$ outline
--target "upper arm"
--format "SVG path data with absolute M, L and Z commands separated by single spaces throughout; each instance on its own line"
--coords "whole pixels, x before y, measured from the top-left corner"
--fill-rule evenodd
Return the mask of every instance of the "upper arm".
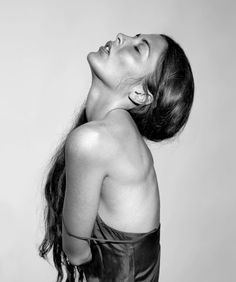
M 72 132 L 68 137 L 66 141 L 65 148 L 66 185 L 66 187 L 63 208 L 63 215 L 64 221 L 69 232 L 74 235 L 87 237 L 91 236 L 99 204 L 102 183 L 107 173 L 108 164 L 110 156 L 108 140 L 101 130 L 84 126 Z M 88 251 L 88 245 L 86 241 L 77 239 L 68 235 L 63 227 L 63 249 L 66 249 L 71 255 L 78 256 L 82 255 Z

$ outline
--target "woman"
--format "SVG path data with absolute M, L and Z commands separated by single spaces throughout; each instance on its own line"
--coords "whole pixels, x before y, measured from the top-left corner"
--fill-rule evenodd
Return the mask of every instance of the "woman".
M 46 206 L 45 213 L 46 235 L 39 248 L 40 256 L 45 257 L 53 247 L 53 259 L 58 272 L 57 282 L 62 281 L 64 264 L 67 272 L 67 281 L 76 281 L 76 266 L 80 273 L 81 282 L 85 276 L 87 281 L 158 281 L 160 262 L 160 208 L 159 189 L 151 153 L 144 139 L 159 142 L 173 137 L 183 129 L 188 119 L 193 100 L 194 90 L 194 80 L 189 62 L 182 48 L 171 38 L 162 34 L 139 34 L 133 37 L 118 33 L 115 41 L 110 41 L 96 52 L 89 53 L 87 57 L 92 73 L 92 83 L 87 97 L 86 104 L 79 116 L 78 120 L 64 140 L 53 158 L 45 187 Z

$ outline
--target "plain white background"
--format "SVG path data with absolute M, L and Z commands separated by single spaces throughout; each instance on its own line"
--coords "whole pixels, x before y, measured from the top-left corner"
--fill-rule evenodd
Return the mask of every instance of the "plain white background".
M 108 40 L 114 40 L 118 32 L 134 35 L 138 33 L 165 33 L 173 37 L 184 49 L 192 65 L 196 87 L 195 98 L 190 118 L 184 131 L 174 142 L 160 144 L 150 143 L 160 188 L 161 202 L 161 259 L 160 282 L 235 282 L 236 248 L 235 240 L 236 236 L 235 216 L 236 206 L 235 177 L 235 105 L 236 101 L 235 88 L 235 24 L 235 1 L 171 0 L 159 1 L 155 0 L 145 1 L 130 0 L 116 1 L 59 1 L 25 1 L 1 1 L 0 14 L 0 93 L 1 97 L 0 120 L 1 191 L 0 206 L 1 237 L 0 266 L 0 280 L 6 282 L 27 281 L 42 282 L 55 282 L 56 274 L 50 255 L 51 265 L 38 256 L 37 248 L 43 237 L 42 204 L 42 183 L 49 158 L 62 137 L 70 127 L 76 114 L 86 97 L 91 81 L 90 71 L 86 58 L 88 52 L 95 51 Z

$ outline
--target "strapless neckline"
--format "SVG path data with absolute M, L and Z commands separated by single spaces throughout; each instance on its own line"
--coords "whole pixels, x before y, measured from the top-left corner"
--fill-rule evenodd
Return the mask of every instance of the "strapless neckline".
M 116 232 L 117 233 L 121 233 L 129 236 L 133 236 L 138 235 L 136 236 L 143 235 L 147 235 L 152 233 L 155 232 L 160 229 L 160 225 L 161 225 L 159 222 L 159 226 L 155 228 L 150 231 L 146 232 L 131 232 L 119 230 L 115 228 L 110 226 L 111 225 L 106 224 L 99 214 L 98 212 L 97 215 L 97 221 L 98 219 L 100 223 L 107 228 L 112 230 Z

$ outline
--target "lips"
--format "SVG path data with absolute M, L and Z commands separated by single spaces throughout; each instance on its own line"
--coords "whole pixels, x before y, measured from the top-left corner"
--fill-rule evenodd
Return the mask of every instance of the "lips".
M 105 45 L 100 47 L 99 50 L 105 53 L 109 56 L 111 52 L 112 46 L 112 41 L 108 41 Z
M 109 54 L 105 47 L 103 46 L 102 46 L 98 49 L 100 50 L 108 55 L 109 55 Z
M 108 53 L 110 54 L 112 47 L 112 41 L 108 41 L 105 45 L 105 48 L 108 48 Z

